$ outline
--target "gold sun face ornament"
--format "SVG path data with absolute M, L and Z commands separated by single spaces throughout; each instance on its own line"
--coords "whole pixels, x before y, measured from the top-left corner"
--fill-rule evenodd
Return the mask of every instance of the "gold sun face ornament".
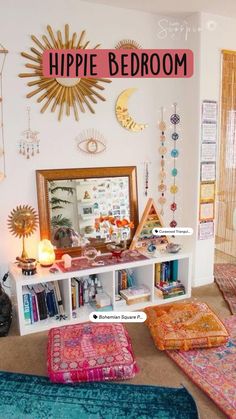
M 25 249 L 25 238 L 31 235 L 36 230 L 38 223 L 38 216 L 34 208 L 30 206 L 26 205 L 21 206 L 21 205 L 13 209 L 10 214 L 8 218 L 8 227 L 11 233 L 16 236 L 23 239 L 23 248 L 21 258 L 27 258 L 28 256 Z
M 107 100 L 98 91 L 104 90 L 104 86 L 100 83 L 110 83 L 111 80 L 104 78 L 48 78 L 43 75 L 42 66 L 42 60 L 43 52 L 48 49 L 85 49 L 89 46 L 89 41 L 85 41 L 85 31 L 82 31 L 78 36 L 76 32 L 70 37 L 68 24 L 65 24 L 64 37 L 60 30 L 54 33 L 50 25 L 47 26 L 48 36 L 42 35 L 42 41 L 38 40 L 34 35 L 30 36 L 35 45 L 31 48 L 31 54 L 23 52 L 20 54 L 31 62 L 24 65 L 32 71 L 28 73 L 20 73 L 19 77 L 27 78 L 29 77 L 37 79 L 26 84 L 30 87 L 36 87 L 36 89 L 26 95 L 27 98 L 40 94 L 37 100 L 38 103 L 44 103 L 40 113 L 44 113 L 50 106 L 51 112 L 58 110 L 58 120 L 61 120 L 64 112 L 68 117 L 73 112 L 75 119 L 79 121 L 79 111 L 84 113 L 87 107 L 91 113 L 95 113 L 91 103 L 96 104 L 98 99 L 103 101 Z M 94 49 L 98 48 L 101 44 L 97 44 Z

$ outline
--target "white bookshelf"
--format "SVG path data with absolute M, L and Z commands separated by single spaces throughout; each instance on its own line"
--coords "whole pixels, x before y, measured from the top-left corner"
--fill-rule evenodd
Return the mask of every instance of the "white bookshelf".
M 112 305 L 114 311 L 132 311 L 141 310 L 150 305 L 158 305 L 189 298 L 191 295 L 191 254 L 182 252 L 176 254 L 165 253 L 158 257 L 145 260 L 126 263 L 121 263 L 110 266 L 104 266 L 94 267 L 89 269 L 63 273 L 64 272 L 50 273 L 48 268 L 37 267 L 37 274 L 30 276 L 22 275 L 21 270 L 16 264 L 11 264 L 9 271 L 12 288 L 12 298 L 17 316 L 20 336 L 36 332 L 48 330 L 53 327 L 57 327 L 69 324 L 84 322 L 89 320 L 89 315 L 93 310 L 89 304 L 84 305 L 76 310 L 72 310 L 71 294 L 71 278 L 76 277 L 81 278 L 95 273 L 101 281 L 104 291 L 110 296 Z M 27 325 L 25 324 L 22 291 L 23 286 L 27 285 L 31 286 L 40 283 L 53 282 L 59 280 L 59 284 L 65 312 L 67 319 L 58 321 L 54 318 L 49 318 Z M 137 303 L 132 305 L 124 305 L 120 306 L 115 303 L 116 285 L 116 272 L 122 269 L 133 269 L 136 283 L 146 285 L 151 291 L 150 301 Z M 166 299 L 156 298 L 154 290 L 154 284 L 155 264 L 165 262 L 172 261 L 178 259 L 178 279 L 184 284 L 186 293 L 182 295 Z M 72 316 L 75 311 L 76 317 Z

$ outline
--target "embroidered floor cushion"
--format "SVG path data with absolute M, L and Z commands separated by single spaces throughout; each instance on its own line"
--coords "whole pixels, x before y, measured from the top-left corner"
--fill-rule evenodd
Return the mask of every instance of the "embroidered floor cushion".
M 213 347 L 222 345 L 227 342 L 229 335 L 224 325 L 212 311 L 207 304 L 199 302 L 191 302 L 189 303 L 183 303 L 167 304 L 159 306 L 147 307 L 145 310 L 147 317 L 146 323 L 149 328 L 155 344 L 159 350 L 177 350 L 175 349 L 187 350 L 197 348 Z
M 87 323 L 65 326 L 49 330 L 48 345 L 48 360 L 47 362 L 49 379 L 53 382 L 64 383 L 71 383 L 89 381 L 122 380 L 132 378 L 138 370 L 134 356 L 129 336 L 123 325 L 118 323 L 110 324 L 96 324 L 88 322 Z

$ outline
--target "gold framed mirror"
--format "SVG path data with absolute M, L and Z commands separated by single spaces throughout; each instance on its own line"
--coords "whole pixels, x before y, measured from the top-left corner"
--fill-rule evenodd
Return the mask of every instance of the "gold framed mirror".
M 107 251 L 106 245 L 116 239 L 116 230 L 111 231 L 107 225 L 96 223 L 103 217 L 114 217 L 115 219 L 132 221 L 134 225 L 133 229 L 126 227 L 118 233 L 127 241 L 128 247 L 132 240 L 138 221 L 137 175 L 135 166 L 128 166 L 124 167 L 111 167 L 68 169 L 36 170 L 36 175 L 40 230 L 41 239 L 50 239 L 55 247 L 57 258 L 66 253 L 76 256 L 81 254 L 81 246 L 88 244 L 103 252 Z

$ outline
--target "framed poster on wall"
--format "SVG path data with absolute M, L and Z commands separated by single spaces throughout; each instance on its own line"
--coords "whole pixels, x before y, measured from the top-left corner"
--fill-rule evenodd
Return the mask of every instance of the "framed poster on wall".
M 209 100 L 203 100 L 202 105 L 202 121 L 205 122 L 205 121 L 216 122 L 217 120 L 217 101 Z
M 201 164 L 201 181 L 204 182 L 211 181 L 215 181 L 216 177 L 216 163 L 214 162 L 210 163 L 210 162 L 202 163 Z
M 200 203 L 199 219 L 200 221 L 204 221 L 213 220 L 214 218 L 214 202 L 209 202 L 205 203 Z
M 216 160 L 216 143 L 202 143 L 201 148 L 201 161 L 204 162 L 215 162 Z
M 201 182 L 200 187 L 200 201 L 201 203 L 208 202 L 214 202 L 215 198 L 215 182 Z
M 204 240 L 209 239 L 213 237 L 214 237 L 214 221 L 202 221 L 204 222 L 200 222 L 199 226 L 198 237 L 199 240 Z
M 214 122 L 207 122 L 207 121 L 202 123 L 202 134 L 201 136 L 202 142 L 208 142 L 215 143 L 217 138 L 217 124 Z

